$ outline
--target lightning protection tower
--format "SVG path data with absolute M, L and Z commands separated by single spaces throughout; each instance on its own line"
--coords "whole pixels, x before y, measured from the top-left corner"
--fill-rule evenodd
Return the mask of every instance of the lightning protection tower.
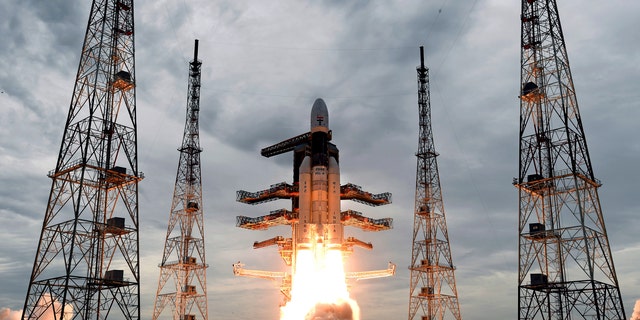
M 180 154 L 171 209 L 162 260 L 160 264 L 160 274 L 153 315 L 153 320 L 158 319 L 164 308 L 168 305 L 172 308 L 172 320 L 208 320 L 206 281 L 206 270 L 207 266 L 205 256 L 200 156 L 201 150 L 199 140 L 199 108 L 201 80 L 201 62 L 197 59 L 198 49 L 198 40 L 195 40 L 194 59 L 189 64 L 189 77 L 186 119 L 182 145 L 179 150 Z
M 521 78 L 519 148 L 519 176 L 512 181 L 519 191 L 519 226 L 518 315 L 521 320 L 544 319 L 626 319 L 621 296 L 598 195 L 601 184 L 595 177 L 589 155 L 584 131 L 578 107 L 556 1 L 521 0 Z
M 414 218 L 412 256 L 410 271 L 410 287 L 409 320 L 462 319 L 459 306 L 454 270 L 450 248 L 436 157 L 438 155 L 435 149 L 432 131 L 428 68 L 424 64 L 424 49 L 420 46 L 420 65 L 417 69 L 418 85 L 419 133 L 417 159 L 416 188 Z
M 56 167 L 48 175 L 53 181 L 21 319 L 108 319 L 140 319 L 138 238 L 138 184 L 144 175 L 138 169 L 134 53 L 134 17 L 132 0 L 95 0 L 92 4 L 74 88 Z

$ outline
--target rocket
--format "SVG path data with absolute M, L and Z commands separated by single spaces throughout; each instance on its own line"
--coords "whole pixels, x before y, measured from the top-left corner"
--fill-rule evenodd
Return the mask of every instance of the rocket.
M 253 248 L 257 249 L 277 244 L 280 255 L 287 265 L 292 268 L 291 272 L 280 272 L 245 269 L 243 264 L 239 262 L 233 265 L 234 275 L 281 281 L 281 291 L 285 297 L 285 304 L 292 299 L 293 282 L 305 284 L 307 275 L 315 278 L 332 275 L 328 278 L 314 279 L 325 283 L 333 289 L 341 292 L 343 283 L 333 283 L 332 280 L 358 280 L 392 276 L 395 272 L 395 265 L 390 262 L 388 269 L 360 272 L 347 272 L 332 269 L 335 258 L 344 259 L 357 246 L 367 249 L 373 249 L 372 243 L 366 243 L 353 237 L 344 237 L 344 228 L 348 226 L 359 228 L 365 231 L 380 231 L 392 229 L 392 218 L 372 219 L 352 210 L 341 212 L 341 200 L 350 200 L 373 206 L 385 205 L 391 203 L 391 193 L 372 194 L 351 183 L 340 186 L 339 149 L 331 142 L 332 133 L 329 127 L 329 116 L 326 103 L 318 97 L 312 105 L 310 119 L 310 131 L 285 140 L 262 149 L 260 153 L 266 158 L 293 151 L 293 185 L 284 182 L 271 185 L 268 189 L 255 192 L 241 190 L 237 191 L 237 201 L 249 204 L 257 204 L 279 199 L 292 199 L 292 211 L 284 209 L 272 211 L 267 215 L 257 217 L 237 216 L 237 227 L 253 230 L 263 230 L 280 225 L 291 225 L 291 238 L 277 236 L 266 240 L 254 242 Z M 301 275 L 301 279 L 295 278 L 294 275 Z
M 316 244 L 322 244 L 325 249 L 341 249 L 343 244 L 343 226 L 341 222 L 340 199 L 340 171 L 337 159 L 328 152 L 329 130 L 329 117 L 326 103 L 321 99 L 316 99 L 312 107 L 310 121 L 311 146 L 310 151 L 303 159 L 299 168 L 299 218 L 295 233 L 295 242 L 298 249 L 310 249 Z

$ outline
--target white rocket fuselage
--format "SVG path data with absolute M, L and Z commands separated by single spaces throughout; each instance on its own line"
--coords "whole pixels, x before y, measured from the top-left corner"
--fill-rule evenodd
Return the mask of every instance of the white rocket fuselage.
M 311 113 L 311 156 L 305 156 L 299 168 L 299 221 L 296 230 L 296 246 L 300 249 L 311 248 L 318 244 L 323 244 L 324 249 L 341 249 L 343 241 L 343 228 L 340 215 L 340 170 L 336 159 L 329 155 L 328 148 L 329 133 L 328 122 L 328 111 L 326 105 L 322 99 L 317 99 L 314 103 Z

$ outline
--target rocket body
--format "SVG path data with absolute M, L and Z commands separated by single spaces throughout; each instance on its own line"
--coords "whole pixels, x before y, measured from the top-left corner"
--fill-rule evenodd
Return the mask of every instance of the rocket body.
M 328 120 L 328 113 L 326 105 L 322 99 L 317 99 L 312 107 L 311 116 L 311 154 L 304 157 L 299 169 L 299 221 L 296 230 L 296 246 L 301 249 L 315 247 L 316 244 L 322 244 L 325 249 L 341 249 L 343 240 L 343 227 L 340 216 L 340 172 L 338 162 L 334 157 L 329 155 L 328 148 L 329 135 Z

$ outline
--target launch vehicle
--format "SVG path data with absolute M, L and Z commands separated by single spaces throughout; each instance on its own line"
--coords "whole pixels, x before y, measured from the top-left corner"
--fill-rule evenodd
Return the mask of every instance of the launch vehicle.
M 283 209 L 273 211 L 266 215 L 254 218 L 243 216 L 237 216 L 237 227 L 253 230 L 261 230 L 280 225 L 291 225 L 291 238 L 280 236 L 253 243 L 255 249 L 277 244 L 281 256 L 287 265 L 291 267 L 291 272 L 276 272 L 244 269 L 244 265 L 239 262 L 234 265 L 234 275 L 276 280 L 281 280 L 281 291 L 285 297 L 285 302 L 290 299 L 291 283 L 291 275 L 296 273 L 296 258 L 299 251 L 320 247 L 324 250 L 340 250 L 344 258 L 353 251 L 353 245 L 372 250 L 372 244 L 352 237 L 344 237 L 344 226 L 358 227 L 366 231 L 379 231 L 392 229 L 392 218 L 373 219 L 353 210 L 341 211 L 341 200 L 351 200 L 372 206 L 377 206 L 391 203 L 391 193 L 374 194 L 362 190 L 359 186 L 349 183 L 341 186 L 338 148 L 331 142 L 332 132 L 329 128 L 329 116 L 327 107 L 323 99 L 316 99 L 311 110 L 310 131 L 263 149 L 261 155 L 268 157 L 292 151 L 294 155 L 293 164 L 294 170 L 293 185 L 284 182 L 272 185 L 268 189 L 256 192 L 250 192 L 241 190 L 237 192 L 237 201 L 250 204 L 256 204 L 281 199 L 291 199 L 292 206 L 291 210 Z M 346 280 L 357 280 L 392 276 L 395 272 L 395 264 L 389 263 L 388 269 L 345 273 Z
M 310 129 L 311 137 L 311 155 L 305 155 L 299 169 L 299 219 L 295 234 L 297 248 L 308 247 L 314 243 L 323 243 L 327 249 L 332 248 L 341 249 L 343 241 L 343 227 L 340 216 L 340 172 L 336 157 L 328 154 L 329 122 L 328 111 L 326 105 L 322 99 L 317 99 L 313 105 L 311 113 Z

